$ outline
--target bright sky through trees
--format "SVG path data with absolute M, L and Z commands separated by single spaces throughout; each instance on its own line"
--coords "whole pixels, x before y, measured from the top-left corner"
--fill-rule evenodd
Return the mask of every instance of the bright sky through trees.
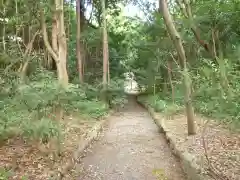
M 143 0 L 138 2 L 134 5 L 133 3 L 128 4 L 124 9 L 124 14 L 127 16 L 133 17 L 136 16 L 143 20 L 146 20 L 146 14 L 145 16 L 146 10 L 144 11 L 145 7 L 146 8 L 145 4 L 149 3 L 151 4 L 155 3 L 156 5 L 151 6 L 151 9 L 155 7 L 158 7 L 158 1 L 156 0 Z
M 135 4 L 131 3 L 124 7 L 123 11 L 125 16 L 134 17 L 136 16 L 144 21 L 145 20 L 147 20 L 146 12 L 150 12 L 146 9 L 146 4 L 151 4 L 150 9 L 155 9 L 153 8 L 158 7 L 158 1 L 156 0 L 143 0 L 139 1 L 135 1 L 137 2 Z M 86 13 L 86 17 L 89 18 L 90 16 L 91 10 L 92 12 L 92 8 L 91 6 L 87 6 L 86 9 L 87 9 Z M 154 2 L 157 5 L 153 5 Z

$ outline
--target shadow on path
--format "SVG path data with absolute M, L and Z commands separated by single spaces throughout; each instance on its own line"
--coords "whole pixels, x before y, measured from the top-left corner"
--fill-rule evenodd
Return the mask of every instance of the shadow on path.
M 134 99 L 134 96 L 129 96 L 129 102 L 122 110 L 111 117 L 107 127 L 104 130 L 100 138 L 87 151 L 86 156 L 82 159 L 83 163 L 81 165 L 83 168 L 82 176 L 77 179 L 82 180 L 157 180 L 184 180 L 186 179 L 178 161 L 171 153 L 171 151 L 166 142 L 163 135 L 159 133 L 157 128 L 147 111 L 140 106 Z M 159 178 L 152 172 L 155 170 L 165 177 Z

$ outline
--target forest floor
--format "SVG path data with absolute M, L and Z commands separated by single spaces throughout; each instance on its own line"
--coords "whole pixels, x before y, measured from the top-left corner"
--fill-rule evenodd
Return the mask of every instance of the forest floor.
M 154 105 L 146 101 L 147 98 L 138 99 L 139 103 L 147 108 L 158 126 L 161 127 L 170 143 L 173 148 L 173 152 L 180 157 L 184 165 L 184 169 L 188 171 L 189 175 L 197 179 L 196 176 L 201 176 L 202 179 L 233 180 L 240 180 L 240 136 L 239 129 L 233 127 L 229 124 L 222 120 L 208 118 L 196 113 L 195 117 L 196 127 L 196 134 L 189 136 L 187 132 L 188 130 L 186 115 L 185 111 L 182 110 L 174 113 L 165 109 L 160 111 L 154 109 Z
M 174 143 L 178 148 L 181 152 L 187 152 L 193 156 L 202 172 L 201 173 L 206 175 L 210 179 L 218 179 L 233 180 L 240 180 L 240 136 L 239 132 L 230 130 L 228 126 L 223 124 L 218 121 L 206 118 L 206 117 L 198 115 L 196 117 L 196 127 L 197 131 L 194 136 L 187 136 L 187 123 L 185 114 L 177 114 L 167 118 L 161 113 L 156 113 L 158 119 L 160 119 L 164 121 L 165 130 L 171 138 Z M 206 158 L 207 155 L 208 161 Z
M 159 133 L 158 129 L 153 120 L 145 109 L 140 106 L 134 101 L 130 101 L 123 109 L 116 113 L 109 119 L 108 124 L 99 138 L 99 140 L 92 144 L 92 146 L 87 149 L 85 156 L 80 164 L 76 167 L 75 171 L 82 172 L 74 179 L 89 180 L 146 180 L 185 180 L 186 178 L 178 160 L 172 153 L 165 139 L 163 134 Z
M 63 178 L 63 180 L 165 180 L 185 180 L 186 176 L 182 169 L 180 162 L 173 154 L 163 133 L 159 133 L 159 129 L 150 115 L 147 110 L 140 106 L 135 99 L 129 98 L 129 103 L 107 118 L 107 123 L 97 140 L 90 145 L 81 156 L 80 160 Z M 56 157 L 56 146 L 51 147 L 55 142 L 51 142 L 48 145 L 36 144 L 36 142 L 28 141 L 18 137 L 10 139 L 4 144 L 0 144 L 0 175 L 3 174 L 1 167 L 12 172 L 10 177 L 2 180 L 25 180 L 23 177 L 28 177 L 26 180 L 48 180 L 50 176 L 56 173 L 71 157 L 73 153 L 92 128 L 99 120 L 82 119 L 76 116 L 68 116 L 61 123 L 64 137 L 60 157 Z M 221 126 L 214 121 L 209 121 L 205 134 L 205 139 L 207 143 L 208 154 L 213 166 L 218 168 L 232 180 L 239 179 L 240 175 L 240 166 L 239 162 L 240 152 L 240 137 L 238 133 L 231 132 L 225 127 Z M 187 151 L 196 156 L 200 163 L 205 156 L 202 143 L 201 134 L 203 125 L 207 120 L 204 118 L 197 118 L 198 131 L 196 135 L 189 137 L 186 133 L 187 126 L 185 115 L 178 114 L 164 121 L 167 129 L 176 140 L 176 145 L 181 147 L 182 152 Z M 160 120 L 166 118 L 158 112 Z M 206 163 L 202 163 L 202 167 L 208 167 Z
M 6 141 L 2 144 L 0 142 L 0 180 L 48 180 L 52 176 L 56 176 L 59 169 L 65 165 L 72 156 L 73 153 L 78 147 L 91 129 L 99 120 L 93 119 L 87 119 L 80 117 L 77 115 L 70 115 L 72 116 L 67 116 L 59 122 L 62 131 L 61 146 L 59 146 L 56 139 L 52 139 L 49 143 L 45 144 L 38 142 L 34 140 L 24 139 L 19 136 L 11 138 Z M 59 157 L 58 152 L 59 150 L 61 154 Z

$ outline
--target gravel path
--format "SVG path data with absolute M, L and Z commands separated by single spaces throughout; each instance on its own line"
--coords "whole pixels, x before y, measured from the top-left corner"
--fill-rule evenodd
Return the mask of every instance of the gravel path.
M 163 135 L 158 132 L 158 129 L 147 112 L 133 101 L 128 104 L 122 111 L 112 116 L 107 127 L 98 141 L 94 143 L 92 147 L 88 149 L 86 155 L 83 159 L 83 164 L 81 165 L 83 169 L 82 175 L 77 179 L 82 180 L 158 180 L 184 180 L 186 179 L 178 161 L 171 153 L 171 151 L 166 142 Z M 157 177 L 152 171 L 156 171 L 161 174 L 164 174 L 163 177 Z

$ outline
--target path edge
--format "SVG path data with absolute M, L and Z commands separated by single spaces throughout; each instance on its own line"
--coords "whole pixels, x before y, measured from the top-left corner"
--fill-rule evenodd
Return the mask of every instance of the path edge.
M 145 103 L 138 101 L 138 103 L 142 105 L 145 109 L 147 109 L 150 115 L 153 119 L 155 123 L 158 127 L 160 131 L 160 132 L 164 134 L 165 138 L 169 143 L 169 145 L 174 155 L 178 157 L 179 158 L 182 165 L 182 167 L 187 176 L 187 179 L 190 180 L 206 180 L 206 179 L 203 175 L 199 174 L 201 173 L 201 169 L 197 164 L 195 159 L 193 155 L 192 155 L 186 151 L 182 151 L 176 144 L 173 138 L 171 137 L 170 132 L 169 132 L 164 124 L 164 119 L 160 119 L 157 115 L 157 114 L 152 107 L 151 107 Z
M 63 166 L 64 167 L 59 168 L 59 169 L 56 176 L 58 180 L 62 180 L 65 175 L 71 170 L 74 168 L 75 164 L 79 162 L 82 154 L 83 154 L 86 149 L 90 146 L 92 142 L 98 138 L 100 133 L 102 132 L 103 128 L 107 123 L 109 119 L 109 118 L 114 112 L 112 109 L 107 115 L 100 118 L 98 122 L 83 136 L 81 141 L 79 142 L 77 150 L 73 152 L 72 158 L 67 161 Z

